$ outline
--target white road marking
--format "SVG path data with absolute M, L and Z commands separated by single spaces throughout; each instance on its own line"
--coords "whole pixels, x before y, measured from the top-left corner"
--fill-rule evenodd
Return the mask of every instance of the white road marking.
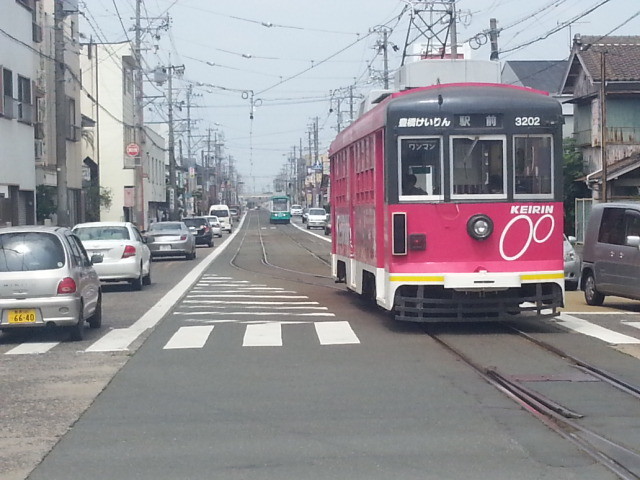
M 228 295 L 220 294 L 222 295 L 214 294 L 193 294 L 186 297 L 191 298 L 247 298 L 247 295 L 238 295 L 234 294 L 232 295 Z M 310 297 L 301 295 L 251 295 L 251 298 L 278 298 L 301 299 L 306 299 Z
M 625 335 L 578 318 L 564 313 L 562 313 L 555 319 L 558 323 L 569 329 L 582 334 L 597 338 L 613 345 L 622 344 L 640 344 L 640 339 Z
M 257 324 L 247 325 L 243 341 L 243 346 L 282 346 L 282 329 L 280 323 L 266 323 L 262 324 Z
M 232 305 L 262 305 L 266 306 L 281 305 L 319 305 L 319 302 L 313 301 L 284 302 L 274 302 L 262 301 L 252 302 L 254 301 L 240 302 L 234 301 Z M 229 302 L 222 300 L 185 300 L 181 303 L 209 304 L 229 304 Z
M 33 343 L 29 342 L 20 344 L 5 353 L 7 355 L 35 354 L 45 353 L 47 352 L 60 343 L 61 342 L 51 342 Z
M 214 329 L 214 326 L 184 326 L 179 329 L 164 346 L 163 349 L 185 349 L 202 348 L 205 344 Z
M 640 322 L 623 322 L 624 325 L 630 326 L 635 328 L 640 329 Z
M 321 345 L 348 344 L 359 344 L 360 342 L 358 338 L 347 321 L 337 321 L 335 322 L 316 322 L 314 325 Z
M 174 315 L 188 316 L 205 315 L 229 315 L 236 316 L 234 315 L 247 316 L 312 316 L 331 317 L 335 317 L 335 314 L 331 313 L 312 313 L 300 313 L 278 312 L 262 312 L 238 311 L 234 312 L 218 311 L 192 312 L 187 312 L 175 311 Z

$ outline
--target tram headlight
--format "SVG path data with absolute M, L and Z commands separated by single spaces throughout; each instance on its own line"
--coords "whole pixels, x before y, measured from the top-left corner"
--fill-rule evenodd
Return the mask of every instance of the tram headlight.
M 467 223 L 467 230 L 469 235 L 473 238 L 477 240 L 484 240 L 488 238 L 492 233 L 494 227 L 493 222 L 487 215 L 483 214 L 479 214 L 471 217 Z

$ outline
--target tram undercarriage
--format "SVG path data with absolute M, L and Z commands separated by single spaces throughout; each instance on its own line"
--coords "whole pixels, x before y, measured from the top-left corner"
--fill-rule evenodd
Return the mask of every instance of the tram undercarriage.
M 416 285 L 404 285 L 396 290 L 394 305 L 395 320 L 427 323 L 432 322 L 491 321 L 510 319 L 517 315 L 532 311 L 538 318 L 557 316 L 557 309 L 563 306 L 563 289 L 556 283 L 534 283 L 496 291 L 462 291 L 451 289 L 446 289 L 442 286 Z

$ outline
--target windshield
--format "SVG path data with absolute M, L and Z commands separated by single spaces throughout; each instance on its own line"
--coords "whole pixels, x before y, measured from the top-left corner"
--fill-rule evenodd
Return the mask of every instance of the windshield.
M 218 217 L 227 217 L 229 216 L 229 212 L 226 210 L 221 209 L 219 210 L 211 210 L 213 211 L 209 212 Z
M 182 230 L 181 223 L 177 222 L 163 222 L 161 223 L 155 223 L 151 225 L 149 230 L 153 231 L 174 230 Z
M 325 216 L 326 215 L 326 211 L 324 209 L 320 208 L 313 208 L 309 210 L 309 215 Z
M 65 265 L 65 256 L 64 249 L 60 241 L 55 235 L 39 232 L 28 232 L 26 233 L 9 233 L 0 235 L 0 272 L 12 272 L 46 270 L 58 269 Z
M 200 226 L 205 225 L 206 221 L 205 219 L 199 218 L 192 218 L 190 219 L 183 219 L 183 222 L 188 226 Z
M 80 227 L 73 230 L 76 235 L 83 241 L 100 240 L 126 240 L 130 239 L 129 230 L 123 226 L 113 226 L 109 227 L 103 226 L 97 226 L 95 227 Z

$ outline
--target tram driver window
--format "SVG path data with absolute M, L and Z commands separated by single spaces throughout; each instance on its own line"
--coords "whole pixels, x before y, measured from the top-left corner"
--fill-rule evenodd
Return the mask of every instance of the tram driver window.
M 441 194 L 441 144 L 439 138 L 405 138 L 400 141 L 399 189 L 401 196 L 432 196 Z
M 514 159 L 515 195 L 542 194 L 552 194 L 552 140 L 550 136 L 538 136 L 520 137 L 516 136 L 514 139 Z
M 452 141 L 452 169 L 453 195 L 503 195 L 505 191 L 504 182 L 504 157 L 503 153 L 504 139 L 489 139 L 478 137 L 454 137 Z

